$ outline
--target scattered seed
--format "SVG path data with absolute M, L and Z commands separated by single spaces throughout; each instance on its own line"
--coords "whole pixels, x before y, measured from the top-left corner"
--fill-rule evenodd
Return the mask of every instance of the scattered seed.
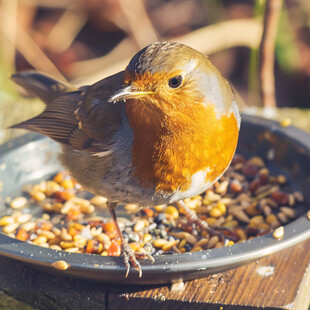
M 232 245 L 237 242 L 243 241 L 269 232 L 278 227 L 289 222 L 296 217 L 296 208 L 303 202 L 304 198 L 301 192 L 290 192 L 290 181 L 282 174 L 272 175 L 262 158 L 256 156 L 247 161 L 243 156 L 236 155 L 231 166 L 223 176 L 208 190 L 204 193 L 184 200 L 186 206 L 204 222 L 213 227 L 215 234 L 210 236 L 209 232 L 189 223 L 182 208 L 178 208 L 174 205 L 160 205 L 150 209 L 141 209 L 136 205 L 126 205 L 125 210 L 132 214 L 131 220 L 118 217 L 119 225 L 132 249 L 137 252 L 154 253 L 162 251 L 169 253 L 179 253 L 192 252 Z M 81 188 L 66 172 L 60 172 L 51 180 L 39 182 L 38 184 L 24 186 L 25 190 L 38 205 L 47 212 L 38 219 L 20 211 L 20 205 L 26 206 L 28 202 L 27 198 L 18 197 L 13 200 L 5 199 L 6 204 L 16 204 L 14 214 L 3 216 L 0 220 L 3 232 L 10 236 L 44 247 L 48 247 L 54 250 L 102 255 L 120 256 L 121 250 L 120 244 L 117 238 L 118 234 L 113 222 L 94 214 L 95 207 L 106 208 L 107 199 L 101 196 L 92 196 L 90 200 L 82 198 L 77 195 Z
M 16 239 L 23 241 L 28 241 L 26 240 L 30 237 L 29 236 L 28 232 L 24 231 L 26 230 L 22 228 L 19 228 L 17 233 L 16 235 Z
M 61 239 L 64 241 L 72 241 L 72 236 L 67 232 L 66 228 L 63 227 L 61 230 Z
M 220 184 L 216 189 L 216 193 L 220 194 L 224 194 L 226 193 L 228 188 L 229 182 L 230 181 L 226 180 L 221 183 Z
M 45 236 L 41 235 L 39 236 L 35 239 L 33 240 L 33 244 L 38 245 L 42 244 L 47 242 L 47 238 Z
M 162 248 L 163 251 L 169 251 L 172 247 L 177 246 L 180 241 L 181 240 L 172 240 L 174 241 L 170 241 L 163 245 Z
M 262 207 L 263 211 L 263 212 L 266 217 L 270 215 L 272 213 L 272 209 L 267 205 L 266 205 Z
M 258 215 L 253 217 L 249 220 L 249 223 L 255 226 L 256 226 L 262 223 L 263 221 L 264 223 L 264 219 L 262 215 Z M 273 214 L 270 216 L 274 216 L 274 219 L 277 220 L 275 216 Z M 272 219 L 273 221 L 273 218 Z M 271 219 L 270 220 L 271 222 Z M 268 223 L 268 220 L 267 221 Z
M 248 161 L 248 163 L 254 165 L 258 167 L 264 167 L 265 165 L 265 164 L 261 157 L 255 156 L 251 158 Z
M 200 246 L 198 247 L 202 247 L 202 248 L 208 244 L 209 240 L 208 238 L 204 238 L 200 239 L 195 245 L 194 243 L 194 248 Z
M 270 194 L 271 192 L 272 185 L 270 184 L 266 184 L 268 185 L 261 186 L 256 189 L 254 193 L 257 196 L 261 196 L 262 194 L 262 197 L 258 197 L 258 198 L 262 198 Z
M 17 197 L 13 199 L 10 204 L 10 207 L 14 209 L 20 209 L 26 206 L 27 202 L 28 202 L 26 198 L 24 197 Z
M 16 217 L 16 222 L 19 222 L 17 223 L 22 224 L 28 222 L 32 217 L 32 215 L 30 214 L 22 214 Z
M 73 248 L 68 248 L 64 250 L 67 252 L 75 253 L 79 252 L 79 248 L 77 247 L 71 247 Z
M 257 268 L 256 272 L 261 276 L 264 277 L 268 277 L 273 275 L 274 273 L 275 267 L 270 265 L 268 266 L 262 266 L 258 268 Z
M 284 235 L 284 228 L 285 227 L 281 226 L 277 228 L 276 228 L 273 233 L 273 237 L 276 239 L 282 239 Z
M 296 217 L 296 213 L 294 209 L 287 207 L 281 207 L 280 210 L 288 217 L 292 219 L 294 219 Z
M 238 171 L 242 169 L 243 169 L 244 165 L 244 163 L 237 163 L 234 167 L 235 170 Z
M 289 202 L 288 203 L 290 207 L 291 205 L 291 207 L 295 205 L 295 199 L 294 194 L 289 194 Z
M 5 216 L 1 218 L 0 221 L 0 226 L 5 226 L 9 224 L 11 224 L 15 222 L 15 219 L 11 216 Z
M 209 215 L 215 218 L 218 218 L 222 216 L 223 214 L 221 210 L 215 206 L 214 206 L 211 210 L 209 214 L 211 214 Z
M 182 281 L 178 281 L 180 282 L 173 283 L 171 286 L 170 290 L 171 292 L 175 292 L 182 291 L 184 289 L 185 285 L 186 284 Z
M 193 247 L 193 249 L 189 252 L 196 252 L 201 251 L 204 249 L 200 246 L 197 246 Z
M 292 124 L 292 120 L 289 118 L 285 118 L 280 122 L 280 126 L 283 127 L 287 127 L 291 125 Z
M 257 209 L 257 203 L 253 202 L 255 203 L 250 204 L 245 210 L 245 212 L 248 214 L 246 215 L 253 216 L 261 214 L 261 210 Z
M 34 200 L 39 201 L 44 201 L 42 200 L 46 199 L 46 195 L 43 192 L 34 190 L 35 191 L 30 192 L 30 195 Z
M 42 219 L 46 221 L 49 221 L 50 219 L 50 215 L 46 213 L 45 212 L 42 216 Z
M 66 249 L 74 247 L 75 245 L 73 241 L 62 241 L 61 240 L 60 245 L 63 249 Z
M 179 212 L 176 207 L 172 206 L 167 206 L 165 210 L 164 211 L 165 214 L 170 217 L 174 219 L 178 219 L 179 217 Z
M 67 262 L 63 260 L 58 260 L 60 261 L 56 261 L 51 264 L 51 266 L 59 270 L 67 270 L 70 266 Z
M 19 223 L 11 223 L 3 227 L 3 232 L 7 234 L 12 233 L 19 227 Z
M 36 225 L 36 223 L 34 222 L 29 222 L 22 224 L 21 227 L 22 228 L 26 231 L 28 232 L 35 229 Z
M 230 246 L 234 245 L 234 242 L 231 240 L 228 241 L 227 239 L 228 242 L 224 244 L 226 245 L 224 246 Z
M 208 250 L 209 249 L 215 247 L 215 246 L 219 241 L 219 237 L 215 235 L 216 236 L 212 236 L 209 241 L 207 245 Z
M 54 181 L 50 180 L 45 183 L 45 188 L 46 186 L 45 192 L 47 196 L 51 196 L 60 190 L 60 185 Z M 44 190 L 43 191 L 44 193 Z
M 245 164 L 242 169 L 242 173 L 246 176 L 249 177 L 255 177 L 253 176 L 257 175 L 258 171 L 259 171 L 259 167 L 256 165 L 252 164 L 248 162 L 248 163 Z
M 184 237 L 188 243 L 193 245 L 193 244 L 197 243 L 197 238 L 191 234 L 186 232 L 184 232 Z
M 155 239 L 153 243 L 154 247 L 158 248 L 162 248 L 164 245 L 168 243 L 168 241 L 164 239 Z
M 297 201 L 299 202 L 303 202 L 304 201 L 304 197 L 302 193 L 300 192 L 294 192 L 294 196 Z
M 274 200 L 273 199 L 268 197 L 266 200 L 266 204 L 267 204 L 272 207 L 275 208 L 277 208 L 278 207 L 278 203 Z
M 285 213 L 281 212 L 280 211 L 277 215 L 278 218 L 282 224 L 284 224 L 288 223 L 289 220 Z
M 235 179 L 231 182 L 230 187 L 230 189 L 235 193 L 240 193 L 243 189 L 243 187 L 240 181 L 241 180 Z
M 168 205 L 163 204 L 165 205 L 159 205 L 154 207 L 154 209 L 158 212 L 163 212 L 167 206 Z
M 278 183 L 282 185 L 286 184 L 287 180 L 287 178 L 283 175 L 278 175 L 277 179 Z
M 147 243 L 151 241 L 152 239 L 152 235 L 148 233 L 144 235 L 143 238 L 143 243 Z
M 38 229 L 37 232 L 38 235 L 43 236 L 47 239 L 52 239 L 56 237 L 54 233 L 50 231 L 46 230 Z
M 142 220 L 138 220 L 134 226 L 133 230 L 136 232 L 138 232 L 142 230 L 145 226 L 145 222 Z
M 90 199 L 90 203 L 96 206 L 97 207 L 105 208 L 107 205 L 106 206 L 107 200 L 105 197 L 99 196 L 95 196 Z
M 134 204 L 126 204 L 124 208 L 127 212 L 135 214 L 136 213 L 140 210 L 140 207 L 138 205 Z
M 288 204 L 289 199 L 288 194 L 281 191 L 276 191 L 271 194 L 271 198 L 277 202 L 277 203 L 281 205 L 285 205 Z
M 279 226 L 280 226 L 280 224 L 275 214 L 271 214 L 266 217 L 266 221 L 271 227 L 275 228 Z
M 246 223 L 248 223 L 250 220 L 246 213 L 244 211 L 240 210 L 237 211 L 233 213 L 233 214 L 235 218 L 239 221 Z

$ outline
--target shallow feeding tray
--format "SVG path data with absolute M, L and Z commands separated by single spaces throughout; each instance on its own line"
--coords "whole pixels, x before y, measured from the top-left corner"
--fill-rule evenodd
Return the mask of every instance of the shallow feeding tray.
M 270 254 L 285 249 L 310 237 L 310 222 L 306 215 L 310 201 L 310 139 L 310 135 L 293 127 L 282 127 L 276 122 L 256 117 L 243 115 L 239 141 L 237 152 L 246 156 L 260 156 L 265 160 L 270 170 L 279 171 L 287 177 L 292 188 L 302 192 L 304 196 L 304 203 L 299 206 L 297 212 L 299 218 L 284 226 L 284 237 L 280 240 L 274 238 L 272 233 L 226 247 L 190 253 L 165 255 L 156 255 L 154 264 L 148 261 L 140 260 L 143 272 L 142 278 L 138 278 L 138 272 L 132 268 L 127 278 L 124 277 L 126 272 L 122 257 L 114 257 L 64 252 L 41 247 L 17 240 L 0 233 L 0 255 L 21 261 L 48 272 L 60 272 L 67 275 L 79 277 L 91 280 L 126 284 L 161 284 L 184 280 L 190 280 L 236 267 Z M 7 214 L 8 205 L 4 202 L 6 197 L 16 197 L 22 194 L 22 185 L 29 183 L 34 183 L 42 179 L 46 179 L 62 169 L 57 160 L 58 145 L 54 141 L 42 136 L 31 133 L 0 146 L 0 216 Z M 51 264 L 62 259 L 69 264 L 69 268 L 62 271 L 55 269 Z

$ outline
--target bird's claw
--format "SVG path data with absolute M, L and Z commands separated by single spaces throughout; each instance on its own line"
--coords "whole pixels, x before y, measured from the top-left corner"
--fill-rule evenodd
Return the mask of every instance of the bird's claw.
M 203 230 L 207 231 L 211 235 L 215 233 L 215 230 L 211 227 L 210 227 L 206 221 L 200 219 L 195 212 L 191 210 L 187 207 L 183 201 L 180 201 L 176 204 L 180 207 L 185 211 L 186 217 L 188 222 L 194 224 L 199 227 L 200 227 L 201 230 Z
M 187 214 L 187 217 L 190 222 L 196 224 L 198 226 L 203 230 L 209 230 L 210 228 L 208 224 L 204 221 L 199 218 L 192 210 L 191 213 Z
M 131 248 L 128 244 L 126 244 L 122 246 L 122 253 L 124 257 L 124 263 L 127 270 L 125 276 L 127 279 L 130 269 L 131 264 L 139 273 L 139 278 L 143 277 L 142 276 L 142 270 L 141 266 L 136 257 L 135 254 Z
M 126 244 L 122 246 L 122 254 L 124 258 L 124 263 L 126 268 L 126 272 L 125 277 L 127 278 L 129 274 L 130 268 L 132 266 L 137 270 L 139 274 L 139 278 L 143 277 L 142 276 L 142 269 L 140 264 L 137 259 L 137 258 L 141 259 L 145 259 L 147 258 L 153 263 L 154 263 L 154 259 L 150 254 L 146 253 L 142 253 L 134 252 L 131 247 L 127 244 Z

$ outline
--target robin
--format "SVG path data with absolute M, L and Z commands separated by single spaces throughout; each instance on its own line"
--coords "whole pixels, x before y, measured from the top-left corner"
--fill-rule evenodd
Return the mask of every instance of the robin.
M 202 193 L 221 177 L 231 162 L 237 145 L 240 122 L 238 109 L 231 86 L 206 56 L 195 50 L 179 43 L 165 42 L 157 42 L 149 45 L 138 52 L 130 61 L 125 70 L 102 80 L 92 85 L 76 89 L 39 73 L 26 71 L 12 75 L 12 80 L 46 103 L 45 111 L 34 118 L 13 126 L 34 131 L 48 136 L 61 144 L 60 161 L 80 184 L 93 193 L 107 198 L 109 210 L 121 240 L 121 248 L 128 274 L 131 265 L 137 269 L 141 278 L 142 273 L 138 254 L 134 253 L 124 238 L 118 225 L 115 210 L 117 205 L 130 203 L 142 206 L 152 206 L 177 202 L 188 212 L 190 221 L 197 221 L 200 226 L 207 228 L 206 222 L 200 220 L 182 203 L 182 199 Z

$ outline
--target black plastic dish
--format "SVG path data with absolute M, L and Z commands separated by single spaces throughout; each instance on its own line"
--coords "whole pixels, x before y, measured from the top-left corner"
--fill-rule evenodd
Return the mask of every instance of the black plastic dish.
M 18 260 L 49 272 L 60 272 L 67 275 L 79 277 L 91 280 L 126 284 L 158 284 L 169 283 L 180 280 L 188 280 L 203 277 L 209 274 L 223 271 L 249 262 L 296 244 L 310 237 L 310 222 L 305 215 L 310 201 L 310 141 L 310 135 L 293 127 L 282 128 L 278 123 L 265 119 L 249 116 L 243 116 L 238 148 L 238 152 L 248 155 L 258 155 L 264 158 L 271 165 L 286 173 L 292 183 L 304 193 L 305 199 L 304 206 L 298 211 L 300 215 L 298 219 L 286 226 L 283 240 L 277 240 L 270 234 L 227 247 L 192 253 L 155 256 L 155 263 L 152 264 L 148 261 L 141 261 L 143 276 L 139 279 L 137 270 L 131 269 L 128 278 L 124 278 L 126 271 L 121 258 L 63 252 L 40 247 L 16 240 L 0 233 L 0 255 Z M 2 187 L 0 194 L 0 216 L 5 215 L 7 207 L 4 200 L 8 196 L 14 197 L 20 195 L 22 185 L 39 179 L 48 177 L 61 169 L 57 159 L 58 147 L 56 143 L 47 138 L 33 134 L 27 134 L 0 147 L 0 180 Z M 50 265 L 57 260 L 65 260 L 70 266 L 66 271 L 58 271 Z

